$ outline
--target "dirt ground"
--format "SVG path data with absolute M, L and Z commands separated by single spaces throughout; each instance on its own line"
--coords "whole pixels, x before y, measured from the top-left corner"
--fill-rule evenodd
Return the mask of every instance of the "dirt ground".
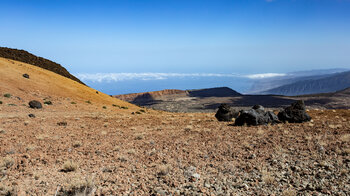
M 349 195 L 350 170 L 350 111 L 346 110 L 309 111 L 314 122 L 300 124 L 283 124 L 253 127 L 235 127 L 228 123 L 217 122 L 213 113 L 203 114 L 177 114 L 145 110 L 132 111 L 128 109 L 121 110 L 111 106 L 98 108 L 86 103 L 71 104 L 68 100 L 55 100 L 52 105 L 44 105 L 43 109 L 32 109 L 20 104 L 16 98 L 7 98 L 6 103 L 15 103 L 19 106 L 1 104 L 0 123 L 0 153 L 2 157 L 1 184 L 10 191 L 23 195 L 55 195 L 56 191 L 63 195 L 73 194 L 74 191 L 92 191 L 97 195 L 229 195 L 307 195 L 315 193 L 317 195 Z M 35 119 L 27 116 L 31 113 L 35 114 Z

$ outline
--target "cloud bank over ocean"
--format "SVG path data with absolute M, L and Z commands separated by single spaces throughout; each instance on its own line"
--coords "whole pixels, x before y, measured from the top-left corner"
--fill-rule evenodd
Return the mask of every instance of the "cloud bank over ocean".
M 131 80 L 161 80 L 179 78 L 196 78 L 215 77 L 224 78 L 222 77 L 235 78 L 261 79 L 266 78 L 286 76 L 288 74 L 280 73 L 273 73 L 251 74 L 247 75 L 235 74 L 229 74 L 207 73 L 154 73 L 148 72 L 146 73 L 92 73 L 94 74 L 88 73 L 81 73 L 75 74 L 80 80 L 87 82 L 87 81 L 92 82 L 115 82 Z

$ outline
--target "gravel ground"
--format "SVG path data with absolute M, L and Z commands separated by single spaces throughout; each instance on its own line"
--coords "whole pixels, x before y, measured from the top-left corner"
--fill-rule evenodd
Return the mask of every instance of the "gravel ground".
M 283 124 L 253 127 L 236 127 L 229 123 L 217 122 L 213 113 L 170 113 L 145 109 L 116 109 L 112 106 L 107 106 L 105 110 L 100 106 L 79 102 L 72 104 L 70 100 L 56 98 L 51 106 L 46 105 L 40 110 L 30 109 L 14 98 L 9 98 L 16 106 L 5 104 L 0 105 L 0 149 L 1 157 L 0 194 L 10 193 L 21 195 L 70 195 L 84 192 L 93 195 L 350 195 L 350 110 L 313 110 L 309 112 L 314 121 L 301 124 Z M 28 117 L 29 112 L 35 114 L 35 118 Z

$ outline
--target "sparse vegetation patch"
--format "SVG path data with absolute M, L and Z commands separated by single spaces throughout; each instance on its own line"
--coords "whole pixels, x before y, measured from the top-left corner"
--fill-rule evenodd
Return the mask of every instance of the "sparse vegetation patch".
M 3 159 L 2 157 L 0 164 L 0 168 L 10 168 L 14 163 L 14 159 L 10 157 L 4 157 Z
M 93 195 L 95 191 L 95 187 L 94 183 L 92 179 L 83 179 L 76 177 L 74 177 L 74 178 L 70 180 L 62 186 L 60 190 L 58 195 L 63 196 L 73 195 L 76 196 L 88 196 Z
M 64 172 L 72 172 L 77 170 L 78 166 L 76 163 L 71 160 L 69 160 L 65 162 L 62 167 L 61 171 Z

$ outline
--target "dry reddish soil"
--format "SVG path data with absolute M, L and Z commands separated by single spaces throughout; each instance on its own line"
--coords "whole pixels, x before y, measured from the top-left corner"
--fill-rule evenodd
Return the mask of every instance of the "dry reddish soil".
M 0 102 L 0 155 L 0 194 L 12 193 L 14 195 L 190 195 L 350 195 L 350 110 L 310 110 L 312 122 L 300 124 L 282 124 L 252 127 L 234 127 L 232 122 L 218 122 L 214 117 L 214 113 L 171 113 L 140 108 L 100 93 L 83 85 L 60 76 L 52 80 L 48 79 L 55 76 L 47 71 L 16 62 L 0 59 Z M 52 105 L 43 105 L 43 109 L 30 109 L 27 102 L 34 99 L 43 103 L 44 99 L 52 101 Z M 22 79 L 22 71 L 29 72 L 30 79 Z M 29 118 L 30 113 L 35 114 L 36 118 Z M 11 66 L 15 74 L 10 73 Z M 12 96 L 3 97 L 4 93 Z

